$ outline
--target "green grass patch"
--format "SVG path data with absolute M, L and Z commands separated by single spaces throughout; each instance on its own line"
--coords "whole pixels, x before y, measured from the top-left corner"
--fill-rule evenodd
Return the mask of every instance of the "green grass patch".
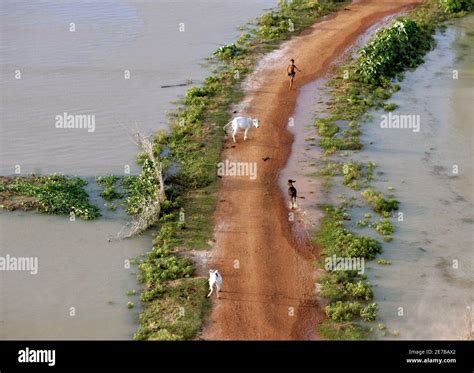
M 375 320 L 377 313 L 378 308 L 376 303 L 371 303 L 367 305 L 363 305 L 362 303 L 356 301 L 352 302 L 346 302 L 339 301 L 332 303 L 325 307 L 325 311 L 330 321 L 345 322 L 349 322 L 353 320 L 353 318 L 360 318 L 364 321 L 369 322 Z
M 324 256 L 330 256 L 335 255 L 339 257 L 362 257 L 368 259 L 373 259 L 377 254 L 381 253 L 382 249 L 380 243 L 371 237 L 367 236 L 360 236 L 353 233 L 344 226 L 344 216 L 331 206 L 327 206 L 325 210 L 326 213 L 322 220 L 320 228 L 315 240 L 316 244 L 322 245 Z
M 327 122 L 329 121 L 322 119 L 320 119 L 316 121 L 316 127 L 318 131 L 319 136 L 324 137 L 332 137 L 339 132 L 339 128 L 335 123 Z
M 371 339 L 372 332 L 370 328 L 366 326 L 360 325 L 356 323 L 346 322 L 343 323 L 327 320 L 322 323 L 318 325 L 316 329 L 318 334 L 322 336 L 323 338 L 333 340 L 364 340 Z
M 202 327 L 203 320 L 210 308 L 210 301 L 206 297 L 208 288 L 206 279 L 198 278 L 187 278 L 173 281 L 166 284 L 166 288 L 162 296 L 155 299 L 148 304 L 144 312 L 140 314 L 140 326 L 134 337 L 135 340 L 184 340 L 194 338 Z
M 386 218 L 382 218 L 381 220 L 372 224 L 372 228 L 374 228 L 379 234 L 383 236 L 385 242 L 388 242 L 392 240 L 392 234 L 393 234 L 395 230 L 390 220 Z
M 386 103 L 388 104 L 384 104 L 383 109 L 386 111 L 395 111 L 393 110 L 397 109 L 398 105 L 394 103 Z
M 213 223 L 211 217 L 214 212 L 217 201 L 217 184 L 211 184 L 210 186 L 199 190 L 190 192 L 183 198 L 183 213 L 184 225 L 182 226 L 177 239 L 177 245 L 185 247 L 189 249 L 204 249 L 208 248 L 208 242 L 213 232 Z
M 354 271 L 330 271 L 320 279 L 321 287 L 321 295 L 330 302 L 358 300 L 359 301 L 367 301 L 373 299 L 372 285 L 364 281 L 366 276 L 359 275 Z
M 84 187 L 88 184 L 85 180 L 75 177 L 69 177 L 55 174 L 50 176 L 4 177 L 0 177 L 0 207 L 10 210 L 18 208 L 25 210 L 35 210 L 42 213 L 58 215 L 68 215 L 73 214 L 78 217 L 85 220 L 91 220 L 100 216 L 100 210 L 89 202 L 89 196 Z
M 391 216 L 392 212 L 399 209 L 399 203 L 396 199 L 392 198 L 386 199 L 381 191 L 377 191 L 373 188 L 368 188 L 361 192 L 362 197 L 368 202 L 369 202 L 373 210 L 378 213 L 385 217 Z
M 444 12 L 455 15 L 454 14 L 468 11 L 472 8 L 473 4 L 472 5 L 472 0 L 439 0 L 440 7 Z
M 363 167 L 361 163 L 357 163 L 349 162 L 344 164 L 343 164 L 342 168 L 343 174 L 343 184 L 353 189 L 359 189 L 360 187 L 358 181 L 361 177 L 362 175 L 362 171 Z
M 358 150 L 362 149 L 362 145 L 358 137 L 350 137 L 348 138 L 324 138 L 320 139 L 320 147 L 325 150 Z
M 372 217 L 370 213 L 365 213 L 363 218 L 356 223 L 356 225 L 358 228 L 362 228 L 370 226 L 371 223 L 370 220 Z

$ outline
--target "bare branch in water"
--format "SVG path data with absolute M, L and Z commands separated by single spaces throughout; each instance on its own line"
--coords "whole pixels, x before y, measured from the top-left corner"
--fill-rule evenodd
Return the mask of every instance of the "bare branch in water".
M 162 174 L 162 163 L 155 157 L 153 149 L 153 143 L 149 136 L 145 136 L 139 132 L 137 127 L 134 137 L 134 141 L 142 150 L 153 166 L 154 170 L 156 185 L 156 195 L 152 198 L 144 199 L 139 209 L 140 213 L 135 217 L 129 225 L 130 227 L 127 233 L 123 232 L 124 228 L 119 232 L 118 236 L 122 238 L 128 238 L 142 233 L 150 226 L 154 224 L 159 218 L 161 207 L 161 203 L 166 199 L 165 192 L 165 187 Z

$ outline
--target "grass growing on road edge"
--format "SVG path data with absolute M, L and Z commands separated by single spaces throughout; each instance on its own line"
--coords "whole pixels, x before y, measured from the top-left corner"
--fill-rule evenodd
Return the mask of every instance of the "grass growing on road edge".
M 170 220 L 164 215 L 161 219 L 161 225 L 160 230 L 154 240 L 152 249 L 139 264 L 140 273 L 139 280 L 144 285 L 144 289 L 140 297 L 141 301 L 146 303 L 145 309 L 140 315 L 140 326 L 133 338 L 139 340 L 180 340 L 193 338 L 200 331 L 205 316 L 210 307 L 210 301 L 206 298 L 207 290 L 207 281 L 203 278 L 193 278 L 194 268 L 193 264 L 189 258 L 172 253 L 172 249 L 176 244 L 176 240 L 179 234 L 180 224 Z
M 214 75 L 205 79 L 202 86 L 189 89 L 176 112 L 170 119 L 170 132 L 160 131 L 154 135 L 154 153 L 162 163 L 167 185 L 166 193 L 167 201 L 157 224 L 160 230 L 151 252 L 141 261 L 139 278 L 146 288 L 140 297 L 145 303 L 145 309 L 140 316 L 140 327 L 135 336 L 136 339 L 192 339 L 201 327 L 209 302 L 204 298 L 206 279 L 192 278 L 193 266 L 190 261 L 173 253 L 173 249 L 178 246 L 188 248 L 208 248 L 207 243 L 212 234 L 212 216 L 216 206 L 217 178 L 216 168 L 219 161 L 224 139 L 223 125 L 229 121 L 231 107 L 243 98 L 241 84 L 259 58 L 322 17 L 344 6 L 348 2 L 340 1 L 318 4 L 310 0 L 295 0 L 291 2 L 280 1 L 278 10 L 268 12 L 257 19 L 255 26 L 242 34 L 236 43 L 220 47 L 214 54 Z M 138 195 L 143 188 L 138 180 L 134 187 Z M 140 163 L 142 157 L 137 157 Z
M 368 110 L 384 108 L 387 112 L 397 107 L 385 102 L 401 87 L 394 81 L 402 80 L 404 71 L 415 68 L 423 62 L 423 56 L 434 47 L 433 33 L 448 18 L 465 14 L 469 9 L 467 2 L 456 2 L 449 0 L 430 0 L 418 6 L 403 17 L 399 17 L 388 26 L 378 31 L 358 52 L 358 56 L 338 68 L 334 76 L 328 83 L 331 88 L 331 100 L 329 104 L 330 117 L 316 119 L 315 126 L 321 139 L 320 146 L 324 151 L 325 163 L 318 174 L 327 178 L 338 176 L 342 185 L 355 190 L 365 188 L 360 194 L 373 211 L 383 217 L 379 222 L 370 223 L 371 214 L 366 214 L 356 227 L 371 226 L 387 242 L 391 240 L 394 229 L 389 218 L 398 208 L 399 203 L 392 195 L 386 196 L 369 185 L 372 180 L 375 163 L 334 162 L 331 157 L 340 151 L 359 151 L 364 147 L 360 140 L 360 124 Z M 367 339 L 372 337 L 373 328 L 364 323 L 376 320 L 377 305 L 371 302 L 373 297 L 371 285 L 365 281 L 365 276 L 355 274 L 350 271 L 341 272 L 328 270 L 321 280 L 321 295 L 328 302 L 325 309 L 328 320 L 317 326 L 318 334 L 329 339 Z M 340 257 L 361 257 L 371 261 L 381 250 L 380 243 L 369 237 L 358 236 L 344 227 L 344 222 L 350 219 L 347 202 L 336 207 L 322 206 L 326 214 L 314 241 L 323 248 L 322 262 L 333 255 Z M 380 264 L 390 263 L 379 259 Z M 341 123 L 347 123 L 343 130 Z

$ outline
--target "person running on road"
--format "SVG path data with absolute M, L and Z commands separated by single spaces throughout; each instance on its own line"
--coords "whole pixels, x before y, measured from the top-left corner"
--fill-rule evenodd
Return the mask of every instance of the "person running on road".
M 289 87 L 290 91 L 293 85 L 293 81 L 296 74 L 296 71 L 301 72 L 301 70 L 294 64 L 295 60 L 291 58 L 290 63 L 287 68 L 287 72 L 289 77 L 290 77 L 290 83 Z

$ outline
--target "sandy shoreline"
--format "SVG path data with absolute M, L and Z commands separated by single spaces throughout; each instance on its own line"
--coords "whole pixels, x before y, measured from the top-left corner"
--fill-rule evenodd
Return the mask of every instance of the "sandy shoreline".
M 293 140 L 292 134 L 285 128 L 294 111 L 300 87 L 324 75 L 332 62 L 338 58 L 370 27 L 388 15 L 399 12 L 421 1 L 417 0 L 382 1 L 368 0 L 357 2 L 309 28 L 300 35 L 285 43 L 279 51 L 274 65 L 265 64 L 252 75 L 258 74 L 258 86 L 248 86 L 243 102 L 247 105 L 238 114 L 260 118 L 261 127 L 250 132 L 248 141 L 244 144 L 240 133 L 235 148 L 228 139 L 221 160 L 256 162 L 258 171 L 256 181 L 243 177 L 222 178 L 220 185 L 217 209 L 215 215 L 215 247 L 209 261 L 209 266 L 219 268 L 224 278 L 223 292 L 220 299 L 214 302 L 210 320 L 201 337 L 205 339 L 315 339 L 314 326 L 325 317 L 315 297 L 314 261 L 319 253 L 309 243 L 295 237 L 288 214 L 289 210 L 278 183 L 279 174 L 289 157 Z M 289 91 L 285 68 L 290 58 L 294 58 L 302 73 L 297 74 L 294 90 Z

